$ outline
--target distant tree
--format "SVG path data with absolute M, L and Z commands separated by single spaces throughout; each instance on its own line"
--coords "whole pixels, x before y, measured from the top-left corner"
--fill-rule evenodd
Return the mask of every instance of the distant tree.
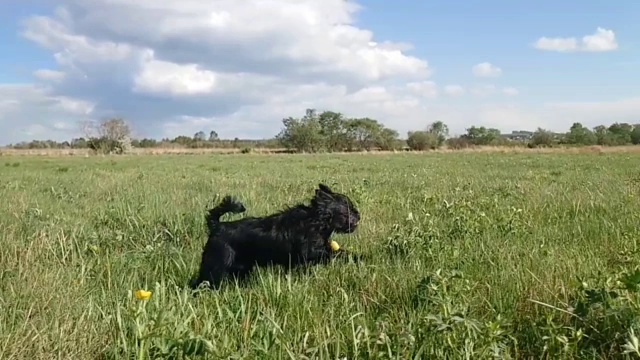
M 154 139 L 146 138 L 142 138 L 144 139 L 139 140 L 138 145 L 139 147 L 144 148 L 152 148 L 157 146 L 157 141 Z
M 608 127 L 601 125 L 594 127 L 593 131 L 596 137 L 596 144 L 604 146 L 617 146 L 631 144 L 633 143 L 632 135 L 634 130 L 633 126 L 627 123 L 613 123 Z
M 297 119 L 290 117 L 282 120 L 284 127 L 276 137 L 279 141 L 286 149 L 293 150 L 300 152 L 315 152 L 321 149 L 324 143 L 321 133 L 321 127 L 315 110 L 308 109 L 305 116 L 301 119 Z
M 131 129 L 127 121 L 122 118 L 113 118 L 103 120 L 97 123 L 90 121 L 81 122 L 82 129 L 88 139 L 88 147 L 98 152 L 105 153 L 111 153 L 122 154 L 130 151 L 132 147 L 131 142 Z
M 437 137 L 438 141 L 438 147 L 442 146 L 445 142 L 448 137 L 449 133 L 449 131 L 448 126 L 441 121 L 437 121 L 432 123 L 427 127 L 427 132 L 433 134 Z
M 346 125 L 350 148 L 352 149 L 365 150 L 370 150 L 375 147 L 380 133 L 381 133 L 382 127 L 377 121 L 367 118 L 361 118 L 359 119 L 350 119 Z
M 189 147 L 193 141 L 193 138 L 187 137 L 189 136 L 180 135 L 171 140 L 171 144 L 172 143 L 184 146 Z
M 411 150 L 415 150 L 420 151 L 437 149 L 439 145 L 439 139 L 437 134 L 426 131 L 408 131 L 407 145 Z
M 398 139 L 399 133 L 395 130 L 389 128 L 383 127 L 378 134 L 376 140 L 376 145 L 379 149 L 384 151 L 393 150 L 397 148 Z
M 320 132 L 321 136 L 324 140 L 324 146 L 327 151 L 342 151 L 349 147 L 349 139 L 348 139 L 346 126 L 347 121 L 341 113 L 330 111 L 325 111 L 318 115 L 318 119 L 320 126 Z
M 206 139 L 206 133 L 205 135 L 204 131 L 197 131 L 199 132 L 195 133 L 193 139 L 196 141 L 205 141 Z
M 632 131 L 630 135 L 632 144 L 636 145 L 640 144 L 640 124 L 635 124 Z
M 94 122 L 82 122 L 82 129 L 84 136 L 61 142 L 50 140 L 32 140 L 8 145 L 15 149 L 88 148 L 104 153 L 124 153 L 134 146 L 143 148 L 169 146 L 176 144 L 190 148 L 218 147 L 251 148 L 278 148 L 283 146 L 290 150 L 310 152 L 326 151 L 381 150 L 390 150 L 402 146 L 404 141 L 399 140 L 397 131 L 386 127 L 375 119 L 367 118 L 349 118 L 338 112 L 326 111 L 319 113 L 314 109 L 307 109 L 304 117 L 283 119 L 283 128 L 274 138 L 262 140 L 219 139 L 217 131 L 210 131 L 208 136 L 201 130 L 192 137 L 181 135 L 173 139 L 165 138 L 160 141 L 148 138 L 132 139 L 130 126 L 127 121 L 121 118 L 112 118 Z M 590 145 L 595 144 L 610 146 L 633 144 L 640 145 L 640 124 L 618 123 L 596 126 L 591 130 L 576 121 L 566 134 L 556 134 L 544 129 L 538 128 L 529 141 L 529 146 L 552 146 L 556 144 Z M 423 131 L 409 131 L 406 143 L 411 149 L 418 150 L 436 149 L 446 143 L 449 148 L 459 149 L 475 145 L 494 145 L 519 144 L 503 137 L 498 129 L 472 126 L 462 136 L 450 138 L 448 126 L 441 121 L 430 123 Z M 512 136 L 531 135 L 528 131 L 514 131 Z
M 480 127 L 472 126 L 466 130 L 468 132 L 460 137 L 467 140 L 474 145 L 492 145 L 497 143 L 501 139 L 501 134 L 499 130 L 494 128 L 487 128 L 483 126 Z
M 371 150 L 375 148 L 386 149 L 392 149 L 395 145 L 398 134 L 395 130 L 389 129 L 376 120 L 369 118 L 356 118 L 352 119 L 346 118 L 340 113 L 332 111 L 326 111 L 319 113 L 314 109 L 307 109 L 305 116 L 299 119 L 289 118 L 283 120 L 284 127 L 276 137 L 281 145 L 291 150 L 310 152 L 325 151 L 336 151 Z
M 553 133 L 547 130 L 540 128 L 538 128 L 533 134 L 529 142 L 530 146 L 540 147 L 540 146 L 544 147 L 548 147 L 552 146 L 555 141 L 555 137 Z
M 604 146 L 609 145 L 610 141 L 610 137 L 609 136 L 607 127 L 603 125 L 599 125 L 595 127 L 594 126 L 593 131 L 596 137 L 596 141 L 598 145 L 600 145 Z
M 617 123 L 617 122 L 611 125 L 610 125 L 607 131 L 609 139 L 609 145 L 616 146 L 626 145 L 632 143 L 631 135 L 633 130 L 633 126 L 627 123 Z
M 85 149 L 88 148 L 88 141 L 83 137 L 79 137 L 81 138 L 73 138 L 70 144 L 71 148 L 81 149 Z
M 467 148 L 473 145 L 468 139 L 463 136 L 458 136 L 460 137 L 456 137 L 448 138 L 446 141 L 447 147 L 451 149 L 462 149 Z
M 106 138 L 110 140 L 114 140 L 118 141 L 131 136 L 131 130 L 129 124 L 122 118 L 113 118 L 101 122 L 99 126 L 99 135 Z
M 571 126 L 570 131 L 566 134 L 565 138 L 565 142 L 569 144 L 578 145 L 593 145 L 597 143 L 597 136 L 592 131 L 585 127 L 581 123 L 577 122 Z
M 215 131 L 211 131 L 209 135 L 209 139 L 208 140 L 212 142 L 215 141 L 219 140 L 219 137 L 217 132 Z

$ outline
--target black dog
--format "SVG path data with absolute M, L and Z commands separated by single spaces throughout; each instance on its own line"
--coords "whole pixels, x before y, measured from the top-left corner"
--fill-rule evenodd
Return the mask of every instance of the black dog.
M 350 199 L 345 195 L 334 192 L 324 184 L 320 184 L 309 205 L 301 204 L 265 217 L 251 217 L 229 222 L 220 222 L 220 217 L 226 213 L 243 213 L 247 208 L 230 196 L 226 196 L 217 207 L 210 209 L 206 218 L 208 229 L 208 240 L 204 248 L 198 276 L 191 282 L 191 287 L 195 288 L 205 281 L 217 288 L 222 280 L 230 275 L 239 278 L 245 277 L 256 266 L 280 265 L 293 267 L 323 263 L 327 263 L 332 257 L 348 255 L 356 261 L 360 258 L 341 249 L 334 251 L 331 247 L 329 239 L 333 233 L 352 233 L 356 228 L 360 219 L 360 214 Z

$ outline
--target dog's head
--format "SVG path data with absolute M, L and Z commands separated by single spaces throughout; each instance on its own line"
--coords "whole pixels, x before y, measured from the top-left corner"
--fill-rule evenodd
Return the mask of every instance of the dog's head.
M 350 233 L 355 231 L 360 219 L 360 214 L 350 198 L 346 195 L 334 192 L 326 184 L 319 184 L 319 188 L 315 190 L 315 195 L 311 202 L 313 207 L 317 209 L 321 214 L 326 215 L 334 230 L 339 233 Z

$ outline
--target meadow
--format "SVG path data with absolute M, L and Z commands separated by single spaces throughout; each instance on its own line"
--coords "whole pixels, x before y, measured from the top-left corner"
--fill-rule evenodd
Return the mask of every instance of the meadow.
M 125 359 L 168 358 L 251 359 L 339 359 L 638 358 L 640 259 L 640 153 L 529 153 L 453 152 L 428 154 L 275 155 L 245 154 L 156 155 L 69 157 L 1 156 L 0 166 L 0 359 Z M 334 237 L 341 246 L 370 256 L 366 264 L 336 263 L 288 273 L 278 268 L 260 269 L 247 284 L 227 284 L 223 289 L 194 296 L 185 287 L 197 268 L 205 236 L 204 211 L 226 194 L 236 195 L 248 207 L 247 215 L 263 215 L 309 198 L 320 181 L 352 197 L 362 213 L 362 224 L 354 234 Z M 135 291 L 142 289 L 152 292 L 147 301 L 136 298 Z

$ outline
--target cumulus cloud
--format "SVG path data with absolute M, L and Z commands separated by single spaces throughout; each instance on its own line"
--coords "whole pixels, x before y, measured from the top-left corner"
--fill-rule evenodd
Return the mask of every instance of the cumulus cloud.
M 474 65 L 472 68 L 472 72 L 474 76 L 481 77 L 499 77 L 502 73 L 502 69 L 488 62 L 484 62 Z
M 464 87 L 460 85 L 446 85 L 443 89 L 444 93 L 450 96 L 458 96 L 462 95 L 466 92 Z
M 502 93 L 508 96 L 515 96 L 519 94 L 519 92 L 516 88 L 512 87 L 503 87 L 502 89 Z
M 603 119 L 615 119 L 616 122 L 626 122 L 632 124 L 639 124 L 640 120 L 637 115 L 640 113 L 640 97 L 631 97 L 612 101 L 568 102 L 553 102 L 546 104 L 546 108 L 557 114 L 556 117 L 568 117 L 567 122 L 580 122 L 594 125 L 603 123 Z
M 60 69 L 34 72 L 36 79 L 54 82 L 56 92 L 72 98 L 83 98 L 97 105 L 93 115 L 102 117 L 119 114 L 135 122 L 142 133 L 146 127 L 149 136 L 160 135 L 152 129 L 166 129 L 159 123 L 173 124 L 195 119 L 216 119 L 217 123 L 210 126 L 228 128 L 228 136 L 268 137 L 278 131 L 283 117 L 304 113 L 305 107 L 318 107 L 324 103 L 334 110 L 360 112 L 373 117 L 383 88 L 388 112 L 388 96 L 397 96 L 396 102 L 401 103 L 410 95 L 415 99 L 429 99 L 437 96 L 437 86 L 427 80 L 432 72 L 427 61 L 407 54 L 413 45 L 375 39 L 372 32 L 357 26 L 353 17 L 360 8 L 356 3 L 339 0 L 316 1 L 304 0 L 293 2 L 288 0 L 256 1 L 157 1 L 144 0 L 133 2 L 118 0 L 63 0 L 50 16 L 32 16 L 23 20 L 22 36 L 50 51 Z M 329 106 L 335 93 L 324 93 L 328 87 L 350 100 L 340 108 Z M 256 120 L 240 120 L 239 116 L 261 107 Z M 295 94 L 306 94 L 306 98 L 293 102 Z M 254 121 L 264 124 L 255 127 Z
M 206 94 L 213 92 L 218 82 L 218 77 L 214 72 L 201 69 L 196 64 L 182 65 L 170 62 L 153 60 L 146 63 L 138 74 L 134 78 L 134 85 L 133 90 L 143 92 L 175 95 L 178 96 L 183 95 L 187 96 L 191 95 Z
M 65 76 L 64 72 L 47 69 L 40 69 L 33 72 L 33 75 L 37 78 L 44 81 L 53 81 L 55 82 L 63 80 Z
M 426 61 L 404 54 L 401 50 L 407 48 L 406 44 L 380 43 L 374 42 L 372 32 L 355 26 L 353 17 L 359 7 L 356 3 L 339 0 L 316 1 L 306 0 L 293 2 L 288 0 L 258 1 L 236 1 L 232 0 L 200 1 L 169 0 L 162 2 L 147 0 L 134 1 L 111 0 L 68 0 L 54 18 L 32 18 L 27 34 L 32 39 L 46 45 L 51 43 L 51 39 L 44 39 L 37 27 L 50 29 L 59 40 L 86 48 L 91 47 L 94 53 L 104 50 L 118 50 L 120 56 L 127 56 L 133 51 L 141 49 L 153 49 L 157 57 L 165 61 L 185 64 L 196 63 L 216 72 L 245 72 L 303 78 L 322 76 L 331 81 L 349 80 L 358 83 L 380 80 L 399 76 L 412 77 L 428 75 L 429 69 Z M 97 43 L 90 39 L 109 39 L 108 42 Z M 66 31 L 81 35 L 64 34 Z M 83 56 L 91 56 L 84 51 Z
M 425 81 L 421 82 L 411 82 L 407 84 L 407 88 L 413 93 L 421 97 L 431 99 L 435 98 L 439 95 L 439 91 L 435 82 L 431 81 Z
M 261 134 L 275 135 L 280 127 L 282 118 L 292 115 L 302 116 L 305 108 L 315 108 L 321 111 L 325 110 L 346 109 L 345 113 L 354 117 L 371 117 L 382 121 L 397 130 L 402 134 L 417 127 L 425 127 L 425 115 L 430 107 L 412 92 L 420 94 L 430 94 L 430 83 L 416 83 L 410 86 L 411 92 L 401 88 L 389 88 L 382 86 L 365 87 L 351 93 L 346 86 L 322 84 L 301 86 L 294 89 L 283 88 L 269 96 L 269 100 L 262 103 L 244 106 L 232 113 L 218 116 L 180 116 L 166 123 L 161 130 L 167 136 L 182 128 L 188 133 L 202 129 L 213 128 L 222 136 L 254 137 Z
M 486 97 L 495 94 L 497 89 L 495 85 L 491 84 L 485 84 L 483 85 L 478 85 L 471 88 L 471 93 L 474 95 L 481 97 Z
M 514 105 L 500 105 L 501 95 L 517 95 L 517 89 L 487 84 L 472 86 L 451 84 L 441 87 L 432 78 L 432 69 L 427 60 L 411 55 L 412 44 L 378 39 L 371 31 L 358 25 L 355 18 L 360 8 L 356 2 L 340 0 L 274 0 L 264 1 L 210 0 L 127 1 L 123 0 L 60 0 L 53 14 L 31 16 L 21 20 L 21 33 L 24 38 L 49 51 L 58 67 L 34 70 L 35 85 L 0 85 L 0 143 L 41 138 L 67 139 L 79 135 L 77 121 L 119 115 L 131 120 L 138 136 L 166 137 L 215 130 L 223 137 L 258 138 L 272 137 L 280 130 L 282 118 L 303 115 L 306 108 L 340 111 L 349 116 L 372 117 L 404 134 L 438 119 L 446 122 L 453 133 L 462 131 L 472 123 L 498 127 L 504 130 L 535 126 L 534 121 L 552 121 L 537 110 Z M 485 61 L 473 67 L 473 74 L 482 77 L 498 77 L 503 70 Z M 605 47 L 600 37 L 583 40 L 592 49 Z M 465 99 L 464 107 L 456 103 L 456 97 L 467 93 L 477 97 Z
M 0 85 L 0 124 L 0 144 L 4 144 L 24 140 L 38 139 L 42 140 L 51 139 L 60 141 L 67 140 L 70 133 L 77 134 L 79 129 L 79 122 L 91 118 L 95 104 L 82 100 L 53 94 L 47 88 L 31 85 L 13 84 Z M 48 121 L 44 122 L 39 121 L 45 113 Z
M 562 52 L 603 52 L 614 51 L 619 47 L 613 30 L 598 27 L 593 34 L 583 36 L 580 42 L 576 37 L 555 37 L 551 38 L 547 37 L 541 37 L 532 45 L 539 50 Z

